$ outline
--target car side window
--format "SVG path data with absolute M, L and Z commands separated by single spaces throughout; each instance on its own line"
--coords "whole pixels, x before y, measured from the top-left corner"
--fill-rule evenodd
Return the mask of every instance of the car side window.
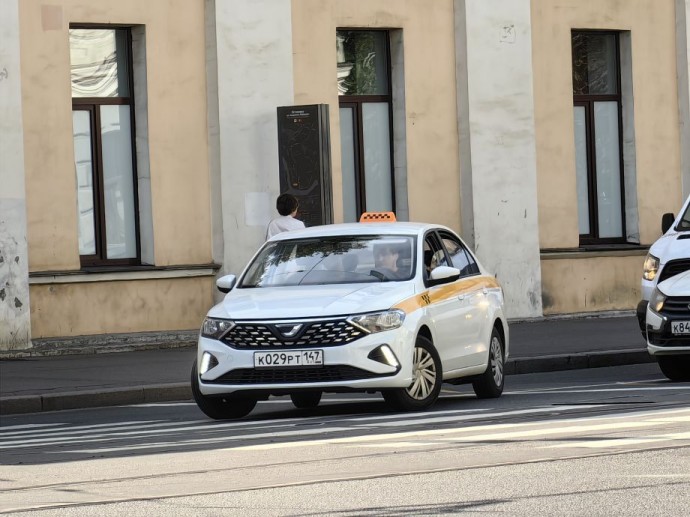
M 447 265 L 447 262 L 445 254 L 434 234 L 430 233 L 425 237 L 424 244 L 424 278 L 428 279 L 430 272 L 438 266 Z
M 442 233 L 441 236 L 443 244 L 451 259 L 453 267 L 454 267 L 460 270 L 460 276 L 463 277 L 479 273 L 479 269 L 475 261 L 460 241 L 453 236 L 447 233 Z

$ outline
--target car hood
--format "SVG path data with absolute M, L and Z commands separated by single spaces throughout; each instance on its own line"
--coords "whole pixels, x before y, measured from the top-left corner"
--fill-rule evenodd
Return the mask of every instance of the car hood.
M 660 259 L 662 265 L 672 260 L 690 257 L 690 232 L 686 231 L 681 232 L 671 231 L 660 238 L 654 243 L 650 249 L 651 254 Z
M 318 317 L 344 315 L 388 309 L 396 303 L 415 294 L 414 281 L 365 284 L 354 284 L 260 288 L 235 288 L 226 295 L 225 299 L 209 312 L 210 317 L 226 318 L 239 320 L 256 319 L 278 319 Z
M 690 296 L 690 271 L 685 272 L 672 277 L 662 282 L 658 286 L 659 290 L 667 296 L 671 296 L 675 297 L 680 296 Z

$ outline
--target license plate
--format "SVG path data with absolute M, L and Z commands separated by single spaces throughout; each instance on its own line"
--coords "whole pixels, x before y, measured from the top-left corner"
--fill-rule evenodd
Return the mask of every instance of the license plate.
M 690 334 L 690 321 L 674 321 L 671 323 L 672 329 L 672 333 L 680 335 L 681 334 Z
M 254 353 L 254 368 L 273 368 L 296 367 L 319 366 L 323 366 L 323 350 L 308 350 L 298 351 L 257 352 Z

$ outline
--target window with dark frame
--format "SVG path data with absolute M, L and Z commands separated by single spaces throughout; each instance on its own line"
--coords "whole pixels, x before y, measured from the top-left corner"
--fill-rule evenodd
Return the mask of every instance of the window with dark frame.
M 340 29 L 336 32 L 337 74 L 339 101 L 344 218 L 346 222 L 357 221 L 362 213 L 368 211 L 395 211 L 392 123 L 392 106 L 389 33 L 385 30 L 362 30 Z
M 477 274 L 480 272 L 478 267 L 471 255 L 465 247 L 457 238 L 446 232 L 441 231 L 439 234 L 443 244 L 450 258 L 452 266 L 460 270 L 460 276 L 464 277 Z
M 622 150 L 622 114 L 619 34 L 615 32 L 572 30 L 572 71 L 579 233 L 581 245 L 592 244 L 626 243 L 624 184 Z
M 132 79 L 132 40 L 129 28 L 71 26 L 69 30 L 73 121 L 73 134 L 77 191 L 79 252 L 82 267 L 99 266 L 123 266 L 140 264 L 140 250 L 135 152 L 133 84 Z

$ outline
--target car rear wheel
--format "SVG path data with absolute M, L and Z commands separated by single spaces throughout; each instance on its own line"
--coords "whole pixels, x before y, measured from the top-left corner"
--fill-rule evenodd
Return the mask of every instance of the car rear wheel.
M 672 381 L 686 381 L 690 380 L 690 355 L 685 355 L 683 356 L 658 356 L 657 361 L 662 372 L 666 377 Z
M 301 393 L 294 393 L 290 395 L 293 404 L 298 408 L 305 409 L 317 407 L 320 401 L 322 396 L 322 392 L 305 392 Z
M 429 407 L 437 400 L 442 384 L 442 368 L 439 355 L 432 343 L 428 338 L 421 335 L 417 337 L 413 354 L 413 380 L 409 387 L 389 390 L 385 390 L 382 394 L 387 403 L 396 409 L 406 411 L 422 410 Z
M 192 368 L 191 375 L 191 386 L 194 399 L 201 411 L 211 418 L 220 420 L 240 418 L 249 414 L 256 407 L 257 399 L 244 396 L 234 395 L 226 397 L 210 397 L 202 394 L 199 388 L 199 379 L 197 369 L 197 362 L 195 361 Z
M 474 391 L 478 398 L 498 398 L 502 393 L 504 385 L 504 347 L 501 335 L 495 326 L 492 332 L 490 341 L 488 362 L 486 371 L 476 380 L 472 383 Z

